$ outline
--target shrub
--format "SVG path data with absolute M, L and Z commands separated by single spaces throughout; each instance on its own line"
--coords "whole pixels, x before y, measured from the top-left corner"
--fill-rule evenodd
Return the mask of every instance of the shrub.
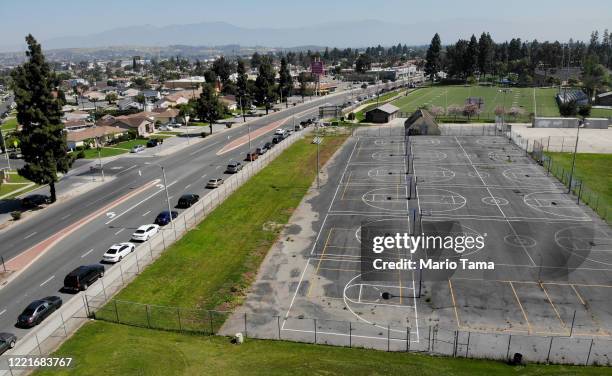
M 16 221 L 20 219 L 21 219 L 21 215 L 22 215 L 21 211 L 13 211 L 10 213 L 12 218 Z
M 206 132 L 201 132 L 200 135 L 203 139 L 204 138 L 208 135 Z
M 76 154 L 76 158 L 79 159 L 85 158 L 85 154 L 83 150 L 81 150 Z
M 352 113 L 349 113 L 347 118 L 349 118 L 347 119 L 351 121 L 355 120 L 355 113 L 351 112 Z
M 591 105 L 587 104 L 588 105 L 583 105 L 578 108 L 578 114 L 583 117 L 587 117 L 590 116 L 592 107 Z

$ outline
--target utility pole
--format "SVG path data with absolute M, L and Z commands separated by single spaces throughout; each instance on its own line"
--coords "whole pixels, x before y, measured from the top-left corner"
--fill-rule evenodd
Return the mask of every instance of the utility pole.
M 8 146 L 6 141 L 2 132 L 2 130 L 0 127 L 0 139 L 2 139 L 2 144 L 4 145 L 5 155 L 7 162 L 9 172 L 11 170 L 9 154 L 8 153 Z
M 164 189 L 165 189 L 167 203 L 170 220 L 172 224 L 174 230 L 176 231 L 174 223 L 172 216 L 171 205 L 170 206 L 168 187 L 166 178 L 165 169 L 164 167 L 160 165 L 162 172 Z
M 577 132 L 575 146 L 574 152 L 572 160 L 572 165 L 569 179 L 568 190 L 568 194 L 571 193 L 571 187 L 573 179 L 573 175 L 575 170 L 575 165 L 577 150 L 577 148 L 579 140 L 579 132 L 582 125 L 580 123 L 577 128 Z

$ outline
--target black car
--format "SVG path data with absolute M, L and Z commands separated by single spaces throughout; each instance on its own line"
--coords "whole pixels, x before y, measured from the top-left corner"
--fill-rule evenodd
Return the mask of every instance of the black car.
M 176 211 L 170 211 L 172 212 L 166 211 L 162 211 L 161 214 L 160 212 L 153 223 L 161 226 L 165 226 L 178 216 L 178 212 Z
M 50 199 L 48 196 L 39 194 L 34 194 L 24 197 L 21 201 L 21 203 L 22 207 L 27 208 L 35 208 L 41 206 L 41 205 L 50 203 Z
M 182 208 L 188 208 L 192 206 L 194 204 L 199 201 L 199 195 L 195 194 L 184 194 L 179 198 L 177 207 Z
M 105 269 L 103 265 L 97 264 L 92 265 L 88 265 L 80 266 L 75 269 L 67 275 L 64 280 L 64 285 L 63 289 L 70 291 L 80 291 L 85 290 L 93 283 L 104 275 Z
M 17 338 L 14 334 L 8 333 L 0 333 L 0 355 L 7 351 L 15 346 L 17 339 Z
M 283 140 L 283 136 L 279 135 L 273 137 L 272 142 L 273 144 L 277 144 L 281 142 Z
M 19 315 L 17 324 L 21 327 L 32 327 L 37 325 L 59 308 L 62 306 L 62 299 L 57 296 L 50 296 L 39 300 L 35 300 L 27 306 L 23 312 Z
M 264 146 L 264 148 L 267 148 L 265 149 L 270 150 L 274 145 L 274 144 L 270 142 L 266 142 Z
M 161 141 L 161 139 L 154 138 L 147 140 L 146 146 L 150 148 L 153 147 L 155 147 L 160 144 L 164 142 Z

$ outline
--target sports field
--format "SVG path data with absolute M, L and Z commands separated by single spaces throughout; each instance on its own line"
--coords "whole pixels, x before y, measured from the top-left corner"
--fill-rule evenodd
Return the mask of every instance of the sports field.
M 497 87 L 463 86 L 435 86 L 415 90 L 392 103 L 399 107 L 401 112 L 411 113 L 422 106 L 437 106 L 445 109 L 452 105 L 463 107 L 469 97 L 482 98 L 483 102 L 480 115 L 471 118 L 471 122 L 486 121 L 494 121 L 495 117 L 494 111 L 497 106 L 505 107 L 507 111 L 512 107 L 521 107 L 525 114 L 516 118 L 509 117 L 509 121 L 521 121 L 528 122 L 532 113 L 538 116 L 560 116 L 554 96 L 558 89 L 550 88 L 511 88 L 505 94 Z M 463 122 L 469 120 L 461 115 L 457 116 L 448 114 L 439 120 L 448 122 L 459 121 Z

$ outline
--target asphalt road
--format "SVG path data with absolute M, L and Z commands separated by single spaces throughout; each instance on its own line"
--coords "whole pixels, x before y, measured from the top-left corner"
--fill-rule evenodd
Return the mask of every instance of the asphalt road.
M 6 261 L 28 249 L 75 222 L 119 199 L 133 190 L 162 177 L 159 165 L 165 166 L 171 204 L 175 205 L 180 195 L 184 193 L 195 193 L 203 196 L 208 192 L 204 187 L 207 180 L 214 177 L 223 177 L 226 165 L 231 160 L 243 160 L 248 150 L 248 143 L 220 156 L 216 154 L 227 143 L 247 133 L 247 127 L 237 127 L 165 157 L 148 157 L 132 156 L 120 158 L 105 165 L 106 175 L 115 177 L 108 183 L 65 202 L 48 206 L 44 211 L 16 226 L 12 226 L 0 234 L 0 254 Z M 13 332 L 20 338 L 27 329 L 19 329 L 14 326 L 18 315 L 30 301 L 49 295 L 60 295 L 66 302 L 72 295 L 60 293 L 64 276 L 79 265 L 98 263 L 109 246 L 115 243 L 128 241 L 134 229 L 143 224 L 151 223 L 159 212 L 167 209 L 164 190 L 157 186 L 153 186 L 111 209 L 112 214 L 102 213 L 54 246 L 16 278 L 0 290 L 0 332 Z M 344 103 L 352 96 L 349 92 L 330 97 L 323 97 L 252 122 L 249 128 L 253 131 L 272 122 L 296 115 L 296 122 L 317 116 L 319 105 Z M 271 131 L 252 141 L 253 149 L 271 140 Z M 292 121 L 287 121 L 284 128 L 292 128 Z M 365 89 L 372 93 L 374 88 Z

